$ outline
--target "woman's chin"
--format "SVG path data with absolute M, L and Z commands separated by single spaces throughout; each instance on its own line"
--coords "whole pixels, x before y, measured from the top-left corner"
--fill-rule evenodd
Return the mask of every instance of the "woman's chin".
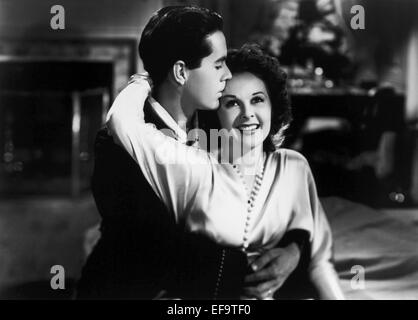
M 254 141 L 254 139 L 248 139 L 244 138 L 243 141 L 243 150 L 245 154 L 247 150 L 248 151 L 251 151 L 256 148 L 262 146 L 263 142 L 261 139 L 258 139 Z

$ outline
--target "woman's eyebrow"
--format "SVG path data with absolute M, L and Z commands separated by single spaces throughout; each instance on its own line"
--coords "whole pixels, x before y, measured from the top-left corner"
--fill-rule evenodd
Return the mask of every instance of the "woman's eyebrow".
M 236 98 L 236 96 L 235 95 L 227 94 L 228 95 L 223 95 L 222 98 Z
M 261 94 L 265 95 L 265 93 L 261 91 L 257 92 L 256 92 L 252 94 L 253 96 L 256 95 Z

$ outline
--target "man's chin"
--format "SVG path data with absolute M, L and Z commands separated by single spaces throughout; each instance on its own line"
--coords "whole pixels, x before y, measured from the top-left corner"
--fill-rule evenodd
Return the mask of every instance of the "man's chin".
M 211 105 L 205 105 L 201 106 L 200 110 L 209 111 L 216 111 L 219 107 L 220 106 L 219 102 L 217 102 Z

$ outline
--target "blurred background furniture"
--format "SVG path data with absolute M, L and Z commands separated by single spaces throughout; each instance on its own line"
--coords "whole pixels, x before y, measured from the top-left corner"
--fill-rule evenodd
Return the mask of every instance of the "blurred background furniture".
M 98 88 L 81 91 L 66 92 L 62 91 L 0 91 L 0 126 L 3 130 L 0 134 L 0 143 L 3 161 L 0 166 L 0 196 L 5 197 L 10 197 L 42 195 L 46 196 L 60 195 L 79 196 L 83 193 L 89 192 L 90 184 L 90 175 L 93 164 L 93 146 L 96 133 L 103 124 L 109 102 L 109 90 L 105 88 Z
M 288 147 L 297 149 L 306 156 L 312 168 L 317 184 L 320 196 L 340 196 L 374 206 L 382 207 L 405 204 L 409 180 L 405 169 L 411 166 L 402 155 L 405 151 L 402 142 L 405 137 L 404 108 L 404 96 L 398 94 L 391 88 L 379 88 L 371 92 L 364 90 L 350 93 L 346 91 L 332 89 L 327 91 L 300 94 L 296 92 L 292 96 L 294 122 L 288 133 L 290 138 L 287 143 Z M 330 127 L 331 120 L 334 124 Z

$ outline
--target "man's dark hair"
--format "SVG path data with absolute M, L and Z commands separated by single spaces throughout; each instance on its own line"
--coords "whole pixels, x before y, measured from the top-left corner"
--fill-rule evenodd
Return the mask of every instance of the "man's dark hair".
M 153 15 L 143 31 L 138 48 L 139 54 L 143 62 L 144 68 L 149 73 L 155 87 L 161 84 L 176 61 L 183 60 L 188 68 L 193 69 L 200 67 L 202 59 L 211 54 L 212 49 L 206 38 L 217 31 L 222 31 L 223 23 L 221 16 L 214 12 L 204 8 L 188 6 L 168 6 L 159 10 Z

